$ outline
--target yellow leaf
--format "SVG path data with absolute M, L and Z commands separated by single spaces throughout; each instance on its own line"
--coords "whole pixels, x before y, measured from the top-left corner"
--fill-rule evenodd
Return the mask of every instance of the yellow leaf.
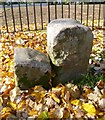
M 56 96 L 59 96 L 61 93 L 61 88 L 52 88 L 52 93 L 56 94 Z
M 44 38 L 48 37 L 47 36 L 46 33 L 43 33 L 42 36 Z
M 8 77 L 10 77 L 14 76 L 14 73 L 12 72 L 8 72 Z
M 3 114 L 0 116 L 0 119 L 6 119 L 10 114 L 10 112 L 7 112 Z
M 42 40 L 42 44 L 44 44 L 44 45 L 48 43 L 44 40 L 43 42 Z
M 77 100 L 73 100 L 72 99 L 71 104 L 78 106 L 76 105 L 79 105 L 80 101 L 76 99 Z
M 11 108 L 9 107 L 4 107 L 1 112 L 2 114 L 8 112 L 12 111 L 11 110 Z
M 40 96 L 42 98 L 44 98 L 46 94 L 44 91 L 41 91 Z
M 10 101 L 9 103 L 8 101 L 8 105 L 14 109 L 15 111 L 16 109 L 16 104 Z
M 0 97 L 0 106 L 1 106 L 3 102 L 2 97 Z
M 63 97 L 64 97 L 66 88 L 64 87 L 66 86 L 62 86 L 61 92 L 62 96 Z
M 10 61 L 10 58 L 8 58 L 3 62 L 6 63 Z
M 83 103 L 83 105 L 82 106 L 85 111 L 92 115 L 96 115 L 96 110 L 94 106 L 95 105 L 93 105 L 89 103 Z
M 25 104 L 25 101 L 21 101 L 17 106 L 18 111 L 19 110 L 22 109 Z
M 35 110 L 30 110 L 28 113 L 29 116 L 37 115 L 39 113 Z
M 58 103 L 60 103 L 60 99 L 54 94 L 51 94 L 52 98 Z

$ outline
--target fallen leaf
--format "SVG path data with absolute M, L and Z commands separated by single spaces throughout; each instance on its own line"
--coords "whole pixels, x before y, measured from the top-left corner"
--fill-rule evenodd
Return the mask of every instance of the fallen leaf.
M 78 106 L 80 102 L 80 100 L 76 99 L 77 100 L 73 100 L 72 99 L 71 104 Z
M 82 106 L 85 111 L 91 115 L 96 115 L 96 110 L 94 106 L 95 105 L 93 105 L 89 103 L 83 103 Z
M 48 96 L 46 99 L 45 97 L 45 102 L 48 107 L 50 107 L 54 106 L 55 102 L 51 97 L 49 98 Z
M 12 113 L 9 112 L 5 112 L 7 113 L 2 114 L 0 117 L 1 120 L 4 119 L 4 120 Z
M 51 109 L 51 110 L 48 114 L 50 119 L 53 119 L 51 118 L 55 119 L 60 118 L 58 119 L 63 118 L 64 108 L 53 108 L 55 109 Z
M 67 92 L 65 94 L 64 98 L 67 103 L 69 102 L 71 97 L 70 93 L 71 92 L 67 90 Z
M 105 109 L 105 98 L 103 98 L 97 102 L 99 102 L 99 107 Z
M 24 99 L 23 101 L 19 102 L 17 106 L 17 110 L 19 110 L 23 108 L 26 103 Z
M 76 110 L 75 116 L 77 119 L 81 119 L 84 115 L 83 111 L 81 109 L 77 108 L 76 108 L 75 112 Z
M 97 94 L 100 98 L 102 96 L 101 92 L 97 86 L 95 86 L 94 89 L 94 94 Z
M 99 80 L 101 81 L 97 82 L 97 87 L 102 88 L 104 88 L 105 84 L 103 81 L 104 80 Z
M 48 112 L 47 111 L 43 111 L 38 117 L 38 119 L 45 120 L 49 118 L 48 116 Z
M 8 105 L 14 110 L 18 109 L 17 108 L 17 107 L 16 103 L 14 103 L 10 101 L 6 104 Z
M 33 110 L 29 110 L 28 113 L 29 116 L 37 115 L 38 117 L 38 111 L 31 109 Z
M 56 94 L 57 96 L 58 97 L 59 97 L 61 93 L 61 89 L 63 88 L 59 87 L 61 88 L 52 88 L 52 93 Z
M 93 93 L 91 93 L 87 95 L 88 99 L 95 101 L 95 102 L 99 100 L 100 98 L 97 94 Z
M 77 85 L 76 85 L 70 90 L 71 96 L 75 99 L 76 99 L 80 97 L 80 91 Z
M 60 103 L 60 99 L 54 94 L 52 93 L 51 95 L 54 100 L 58 103 Z

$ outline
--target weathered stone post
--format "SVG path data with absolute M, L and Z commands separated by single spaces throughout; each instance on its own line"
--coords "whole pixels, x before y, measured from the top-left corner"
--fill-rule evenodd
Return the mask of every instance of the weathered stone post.
M 72 80 L 79 78 L 82 74 L 86 73 L 88 66 L 88 64 L 90 53 L 92 49 L 93 36 L 92 32 L 89 27 L 82 25 L 79 21 L 71 19 L 56 19 L 58 20 L 54 20 L 48 24 L 47 31 L 47 39 L 48 53 L 52 62 L 54 68 L 53 68 L 56 74 L 56 76 L 53 81 L 53 84 L 62 83 L 66 83 Z
M 42 53 L 39 51 L 33 49 L 27 48 L 15 48 L 14 55 L 14 64 L 15 68 L 16 82 L 16 86 L 20 88 L 21 89 L 28 89 L 34 87 L 36 85 L 42 85 L 44 88 L 48 89 L 49 87 L 49 83 L 51 70 L 50 61 L 48 57 L 49 56 L 47 56 L 43 53 Z

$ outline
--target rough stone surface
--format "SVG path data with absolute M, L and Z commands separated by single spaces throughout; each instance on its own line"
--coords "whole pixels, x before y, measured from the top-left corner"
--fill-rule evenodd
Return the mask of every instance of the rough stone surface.
M 51 71 L 50 61 L 48 57 L 48 56 L 45 55 L 45 54 L 35 50 L 28 48 L 15 48 L 15 52 L 14 56 L 15 62 L 14 60 L 15 64 L 15 69 L 16 79 L 17 77 L 16 82 L 18 87 L 20 87 L 20 89 L 27 89 L 35 86 L 36 85 L 41 85 L 46 88 L 48 87 L 48 82 L 50 78 L 48 77 L 51 75 L 49 75 Z
M 92 47 L 93 40 L 93 36 L 92 32 L 89 27 L 83 25 L 78 21 L 71 19 L 56 19 L 58 20 L 54 20 L 48 24 L 47 31 L 47 39 L 48 53 L 53 64 L 54 70 L 56 74 L 56 77 L 54 78 L 54 82 L 61 83 L 65 83 L 78 78 L 83 74 L 86 73 L 86 72 L 88 65 L 89 58 Z

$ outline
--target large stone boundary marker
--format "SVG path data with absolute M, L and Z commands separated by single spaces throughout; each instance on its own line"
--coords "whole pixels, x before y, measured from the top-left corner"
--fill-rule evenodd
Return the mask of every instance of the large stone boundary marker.
M 90 53 L 92 49 L 93 36 L 92 32 L 89 27 L 82 25 L 79 21 L 71 19 L 56 19 L 49 23 L 47 29 L 47 41 L 48 53 L 52 62 L 56 76 L 53 81 L 53 84 L 62 83 L 66 83 L 72 80 L 79 78 L 82 74 L 86 73 L 88 66 L 88 64 Z

